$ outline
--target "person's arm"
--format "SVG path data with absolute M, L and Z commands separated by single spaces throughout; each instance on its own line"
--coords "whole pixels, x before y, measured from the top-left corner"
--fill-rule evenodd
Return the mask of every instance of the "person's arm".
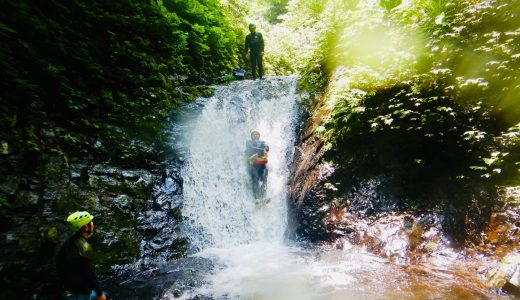
M 254 148 L 250 141 L 246 141 L 245 157 L 247 157 L 247 160 L 249 164 L 252 164 L 252 160 L 254 159 L 254 154 L 252 155 L 250 154 L 254 152 Z
M 250 163 L 248 164 L 252 164 L 253 160 L 258 157 L 258 155 L 256 152 L 254 153 L 247 158 L 247 161 Z M 250 151 L 249 153 L 251 153 Z
M 99 300 L 104 300 L 105 298 L 96 275 L 94 266 L 92 262 L 93 252 L 92 248 L 89 243 L 82 239 L 78 239 L 76 242 L 76 246 L 79 251 L 79 259 L 80 269 L 79 267 L 80 272 L 84 272 L 85 274 L 86 283 L 90 289 L 94 290 Z
M 259 35 L 260 35 L 261 51 L 262 56 L 264 52 L 264 41 L 263 36 L 260 32 Z
M 245 39 L 245 46 L 244 44 L 245 51 L 244 55 L 246 56 L 248 54 L 249 48 L 249 35 L 247 35 Z
M 264 150 L 265 152 L 269 152 L 269 146 L 265 141 L 261 141 L 259 146 L 254 148 L 257 150 Z

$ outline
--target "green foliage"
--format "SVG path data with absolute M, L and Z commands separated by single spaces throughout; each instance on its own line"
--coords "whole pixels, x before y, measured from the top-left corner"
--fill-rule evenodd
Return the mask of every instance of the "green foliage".
M 6 215 L 7 210 L 10 206 L 9 203 L 5 197 L 0 196 L 0 217 L 2 217 Z
M 82 148 L 118 156 L 142 130 L 154 136 L 160 131 L 163 121 L 173 106 L 186 97 L 178 87 L 213 82 L 236 65 L 240 41 L 236 34 L 241 31 L 232 20 L 230 9 L 223 9 L 218 0 L 112 1 L 89 1 L 75 0 L 42 2 L 22 1 L 6 2 L 0 14 L 0 90 L 0 125 L 3 137 L 20 153 L 45 151 L 58 145 L 78 154 Z M 58 134 L 48 135 L 43 132 L 53 131 L 54 125 L 60 128 Z M 103 148 L 93 146 L 101 141 Z
M 487 133 L 496 121 L 489 117 L 489 111 L 482 109 L 478 111 L 468 111 L 443 94 L 443 83 L 435 82 L 435 89 L 421 81 L 419 85 L 412 85 L 406 83 L 370 93 L 352 91 L 338 99 L 330 120 L 326 125 L 325 137 L 331 144 L 333 150 L 330 155 L 350 174 L 357 176 L 370 176 L 376 174 L 391 174 L 396 180 L 395 184 L 402 184 L 406 192 L 403 196 L 409 197 L 405 203 L 400 203 L 401 207 L 421 205 L 425 208 L 439 203 L 438 193 L 443 193 L 442 188 L 448 186 L 452 189 L 459 184 L 464 186 L 471 182 L 484 186 L 491 181 L 491 177 L 500 175 L 494 171 L 500 163 L 500 154 L 490 151 L 494 141 L 492 136 Z M 425 198 L 434 202 L 426 202 Z M 433 196 L 430 200 L 427 195 Z
M 380 0 L 379 3 L 381 6 L 382 7 L 389 11 L 401 4 L 402 0 Z
M 520 105 L 519 96 L 520 40 L 518 14 L 520 10 L 519 1 L 492 0 L 462 1 L 438 0 L 400 1 L 382 0 L 372 4 L 362 1 L 315 1 L 293 0 L 279 30 L 297 37 L 292 39 L 282 35 L 285 49 L 275 52 L 281 57 L 270 61 L 291 65 L 303 74 L 301 84 L 303 89 L 323 96 L 322 100 L 331 112 L 317 132 L 325 140 L 330 151 L 328 159 L 341 168 L 333 180 L 341 183 L 338 193 L 344 196 L 352 186 L 369 178 L 387 178 L 381 189 L 401 209 L 421 209 L 442 208 L 446 214 L 446 227 L 454 233 L 472 221 L 481 227 L 498 196 L 496 192 L 503 185 L 519 184 L 520 147 L 519 140 Z M 313 39 L 302 39 L 298 35 L 302 30 Z
M 288 11 L 287 7 L 289 0 L 264 0 L 260 2 L 262 2 L 269 7 L 264 14 L 265 19 L 270 23 L 272 24 L 276 24 L 281 22 L 282 21 L 278 18 L 281 16 L 287 13 Z

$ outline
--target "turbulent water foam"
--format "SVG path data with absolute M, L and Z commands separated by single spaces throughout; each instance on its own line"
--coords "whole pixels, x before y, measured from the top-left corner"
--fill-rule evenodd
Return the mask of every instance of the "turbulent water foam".
M 209 247 L 225 247 L 258 241 L 282 241 L 286 224 L 285 189 L 288 173 L 288 162 L 292 154 L 295 135 L 293 128 L 297 112 L 298 95 L 296 91 L 296 77 L 286 78 L 274 78 L 262 81 L 251 81 L 235 82 L 227 86 L 217 87 L 214 96 L 206 100 L 203 111 L 189 133 L 189 156 L 183 170 L 185 203 L 183 209 L 183 215 L 186 219 L 186 227 L 192 239 L 192 243 L 199 251 Z M 268 170 L 267 198 L 271 198 L 271 203 L 266 207 L 255 206 L 244 154 L 246 144 L 252 130 L 259 130 L 262 139 L 270 145 Z

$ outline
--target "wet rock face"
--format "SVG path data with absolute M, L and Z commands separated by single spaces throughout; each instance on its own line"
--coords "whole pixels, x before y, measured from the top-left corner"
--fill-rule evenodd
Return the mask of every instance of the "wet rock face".
M 334 167 L 321 160 L 324 152 L 319 141 L 313 138 L 309 138 L 300 144 L 302 151 L 296 153 L 292 179 L 290 183 L 289 196 L 291 217 L 290 222 L 290 228 L 294 238 L 304 241 L 313 242 L 331 242 L 341 245 L 343 239 L 352 244 L 365 246 L 369 252 L 384 257 L 401 264 L 412 263 L 441 250 L 446 248 L 449 244 L 448 238 L 442 236 L 442 217 L 434 214 L 429 214 L 416 216 L 393 213 L 385 198 L 380 196 L 376 191 L 379 183 L 376 179 L 359 185 L 350 192 L 346 198 L 337 198 L 334 193 L 338 189 L 329 181 L 334 173 Z
M 72 161 L 63 153 L 56 153 L 45 157 L 43 164 L 35 169 L 32 175 L 0 177 L 0 195 L 10 207 L 7 215 L 0 215 L 0 285 L 7 288 L 0 289 L 0 298 L 26 299 L 32 297 L 36 299 L 55 299 L 59 289 L 56 275 L 54 258 L 60 246 L 68 237 L 70 233 L 62 221 L 72 212 L 84 209 L 94 215 L 95 233 L 90 239 L 96 254 L 94 259 L 101 279 L 113 276 L 115 266 L 120 265 L 119 270 L 137 262 L 144 266 L 154 261 L 167 261 L 184 255 L 185 239 L 179 235 L 180 211 L 179 207 L 182 202 L 182 180 L 180 176 L 180 162 L 175 159 L 168 160 L 167 163 L 150 165 L 145 169 L 128 169 L 105 163 L 92 163 L 85 161 Z
M 313 137 L 302 140 L 296 149 L 290 179 L 288 192 L 289 204 L 289 213 L 291 216 L 289 220 L 289 231 L 291 236 L 299 240 L 307 240 L 311 242 L 330 239 L 330 234 L 326 227 L 325 219 L 326 211 L 320 208 L 327 205 L 328 200 L 326 193 L 323 187 L 323 181 L 325 177 L 325 167 L 321 159 L 324 152 L 321 141 Z
M 490 287 L 499 290 L 506 288 L 508 288 L 514 292 L 514 294 L 519 295 L 518 291 L 520 291 L 520 255 L 516 253 L 507 255 L 493 268 L 488 272 L 488 280 Z
M 208 259 L 197 257 L 190 257 L 176 260 L 170 263 L 164 263 L 145 265 L 135 265 L 131 268 L 120 269 L 116 270 L 118 280 L 112 280 L 110 283 L 112 287 L 112 292 L 117 295 L 121 299 L 169 299 L 180 298 L 184 292 L 194 289 L 203 285 L 203 278 L 211 272 L 215 267 L 214 263 Z
M 520 188 L 508 188 L 505 194 L 503 206 L 495 208 L 490 217 L 483 220 L 487 225 L 483 230 L 469 221 L 468 215 L 462 224 L 466 226 L 466 232 L 463 227 L 456 229 L 470 235 L 465 244 L 455 245 L 454 240 L 446 235 L 446 217 L 440 212 L 442 208 L 435 210 L 415 211 L 402 212 L 398 204 L 406 199 L 390 199 L 382 195 L 380 188 L 390 186 L 387 181 L 392 179 L 384 176 L 371 176 L 350 185 L 348 191 L 338 191 L 341 187 L 336 184 L 338 174 L 335 174 L 334 167 L 327 164 L 323 158 L 327 154 L 320 140 L 312 134 L 316 125 L 311 123 L 306 132 L 302 134 L 296 148 L 288 194 L 290 211 L 289 226 L 290 237 L 300 241 L 327 243 L 339 248 L 350 247 L 360 245 L 369 252 L 402 266 L 406 272 L 413 274 L 433 274 L 443 268 L 458 276 L 466 271 L 481 277 L 473 283 L 484 291 L 491 289 L 501 289 L 510 294 L 520 296 L 520 258 L 518 254 L 520 247 Z M 394 195 L 402 194 L 400 190 L 395 190 Z M 466 276 L 460 276 L 461 280 L 466 280 Z
M 450 247 L 450 241 L 442 232 L 441 217 L 435 214 L 427 214 L 418 216 L 414 216 L 407 214 L 383 213 L 378 215 L 366 218 L 360 218 L 356 215 L 346 213 L 342 221 L 351 230 L 340 239 L 347 239 L 352 244 L 365 246 L 368 251 L 379 256 L 384 257 L 395 263 L 402 265 L 414 264 L 425 261 L 432 256 L 438 255 Z
M 291 167 L 291 174 L 288 185 L 289 216 L 288 235 L 297 240 L 314 242 L 330 240 L 337 236 L 327 220 L 327 215 L 332 205 L 333 200 L 329 193 L 335 188 L 328 186 L 327 180 L 334 172 L 334 167 L 323 160 L 326 150 L 323 143 L 315 133 L 321 122 L 322 118 L 328 114 L 328 109 L 322 103 L 317 105 L 312 114 L 306 121 L 301 123 L 299 127 L 301 131 L 297 139 L 293 160 Z
M 509 295 L 520 296 L 520 257 L 518 253 L 520 246 L 520 188 L 508 188 L 505 194 L 503 206 L 495 208 L 483 231 L 474 229 L 473 238 L 461 247 L 454 247 L 453 240 L 445 234 L 445 217 L 439 212 L 420 213 L 416 212 L 399 212 L 399 208 L 395 206 L 396 201 L 392 201 L 380 195 L 378 186 L 385 184 L 385 177 L 374 177 L 357 184 L 341 199 L 337 196 L 333 169 L 322 160 L 325 153 L 317 140 L 312 135 L 302 139 L 295 154 L 292 179 L 289 187 L 290 221 L 292 237 L 298 240 L 330 244 L 339 249 L 356 245 L 363 247 L 366 251 L 384 258 L 402 267 L 404 271 L 413 276 L 429 278 L 441 272 L 458 279 L 461 284 L 478 287 L 482 291 L 481 295 L 472 294 L 461 289 L 461 298 L 485 298 L 485 293 L 491 289 L 501 290 Z

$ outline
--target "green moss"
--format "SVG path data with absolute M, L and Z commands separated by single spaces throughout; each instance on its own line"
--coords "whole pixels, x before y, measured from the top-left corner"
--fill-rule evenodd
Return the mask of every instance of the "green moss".
M 99 245 L 95 250 L 94 260 L 99 267 L 99 274 L 108 274 L 111 270 L 111 266 L 118 264 L 126 264 L 131 262 L 138 258 L 140 254 L 140 240 L 138 234 L 127 227 L 121 227 L 119 231 L 115 233 L 117 241 L 112 243 L 108 246 L 104 245 Z

